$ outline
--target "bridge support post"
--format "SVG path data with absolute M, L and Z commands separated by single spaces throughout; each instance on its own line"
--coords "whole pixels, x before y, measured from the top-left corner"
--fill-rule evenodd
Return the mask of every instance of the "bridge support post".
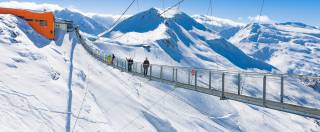
M 224 94 L 225 90 L 225 74 L 223 71 L 222 76 L 222 89 L 221 98 L 219 99 L 224 100 L 225 98 L 225 94 L 224 96 L 225 92 Z
M 241 86 L 241 74 L 239 72 L 238 77 L 238 95 L 242 94 L 240 93 L 241 91 L 240 92 Z
M 163 70 L 163 66 L 161 64 L 160 71 L 160 79 L 164 78 L 162 77 L 163 75 L 162 76 Z
M 263 105 L 265 105 L 266 101 L 266 75 L 264 75 L 263 80 Z
M 212 80 L 211 78 L 212 74 L 210 70 L 209 73 L 209 89 L 213 89 L 212 88 L 211 84 L 212 86 L 211 81 L 212 83 L 211 79 Z
M 149 74 L 149 80 L 152 80 L 152 65 L 150 65 L 150 74 L 149 72 L 150 76 Z
M 176 67 L 175 72 L 175 81 L 178 82 L 178 69 Z
M 116 61 L 116 66 L 118 69 L 119 65 L 118 64 L 119 60 L 117 58 Z
M 175 82 L 175 68 L 173 66 L 172 71 L 172 81 Z
M 189 69 L 188 70 L 188 85 L 192 84 L 191 83 L 190 74 L 191 73 Z
M 124 71 L 124 65 L 122 60 L 119 60 L 121 70 Z
M 195 71 L 195 89 L 197 92 L 197 71 Z
M 284 93 L 284 78 L 282 74 L 281 76 L 281 87 L 280 98 L 280 102 L 283 103 Z

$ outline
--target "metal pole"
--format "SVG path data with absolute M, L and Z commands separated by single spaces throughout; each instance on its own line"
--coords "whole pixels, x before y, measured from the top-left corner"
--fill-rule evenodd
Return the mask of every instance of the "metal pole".
M 225 94 L 224 96 L 225 92 L 224 94 L 225 88 L 224 84 L 225 78 L 225 73 L 222 73 L 222 91 L 221 100 L 225 99 Z
M 143 71 L 143 64 L 141 64 L 140 67 L 140 73 L 144 72 Z
M 284 93 L 284 78 L 282 74 L 281 76 L 281 91 L 280 95 L 281 93 L 280 98 L 280 102 L 283 103 Z
M 120 60 L 116 59 L 117 61 L 116 62 L 116 66 L 119 67 L 118 62 Z
M 265 105 L 266 101 L 266 75 L 264 75 L 263 80 L 263 105 Z
M 153 79 L 152 78 L 152 65 L 150 65 L 150 71 L 149 80 Z
M 242 94 L 240 93 L 241 85 L 241 74 L 239 72 L 238 77 L 238 95 Z
M 188 84 L 190 85 L 191 84 L 190 77 L 190 70 L 188 68 Z
M 172 80 L 174 83 L 175 79 L 174 81 L 175 75 L 175 68 L 173 66 L 172 71 Z
M 195 71 L 195 89 L 197 92 L 197 71 Z
M 161 66 L 160 69 L 160 79 L 162 79 L 163 66 Z
M 176 67 L 175 74 L 176 72 L 175 77 L 175 81 L 178 82 L 178 69 Z
M 211 77 L 212 75 L 210 74 L 212 74 L 210 70 L 209 72 L 209 89 L 212 89 L 211 82 L 212 82 L 211 79 L 212 81 Z

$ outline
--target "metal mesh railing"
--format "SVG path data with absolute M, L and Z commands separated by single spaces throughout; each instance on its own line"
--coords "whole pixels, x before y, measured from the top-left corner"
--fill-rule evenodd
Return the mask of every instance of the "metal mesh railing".
M 226 93 L 230 93 L 236 95 L 250 97 L 262 100 L 263 102 L 270 101 L 286 104 L 292 104 L 298 106 L 320 109 L 320 98 L 319 93 L 315 89 L 320 85 L 320 77 L 312 77 L 292 75 L 245 72 L 235 72 L 204 69 L 197 69 L 193 68 L 159 65 L 152 64 L 149 68 L 146 78 L 153 79 L 157 79 L 169 82 L 181 84 L 187 86 L 194 87 L 197 91 L 197 87 L 205 89 L 216 90 L 222 92 L 222 97 Z M 107 64 L 107 55 L 103 52 L 85 43 L 84 40 L 80 39 L 82 45 L 90 54 L 100 61 Z M 113 63 L 112 66 L 123 71 L 128 71 L 128 65 L 126 59 L 116 58 Z M 143 68 L 141 62 L 135 62 L 132 66 L 132 73 L 143 76 Z M 314 89 L 311 85 L 315 87 Z

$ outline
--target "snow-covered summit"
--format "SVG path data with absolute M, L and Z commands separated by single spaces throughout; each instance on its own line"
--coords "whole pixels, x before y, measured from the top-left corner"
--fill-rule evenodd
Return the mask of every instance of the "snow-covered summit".
M 244 23 L 236 22 L 232 20 L 223 18 L 215 17 L 216 16 L 200 15 L 196 15 L 192 16 L 194 19 L 203 24 L 219 27 L 224 27 L 228 28 L 233 27 L 238 27 L 245 26 L 245 24 Z
M 320 53 L 319 55 L 320 34 L 320 30 L 312 26 L 307 25 L 302 23 L 296 23 L 289 22 L 285 23 L 263 24 L 252 23 L 244 27 L 236 34 L 229 40 L 248 54 L 258 59 L 269 63 L 279 68 L 283 72 L 299 74 L 307 74 L 316 75 L 320 73 L 319 65 L 319 61 Z
M 84 32 L 89 34 L 96 35 L 106 30 L 107 28 L 103 25 L 97 22 L 89 17 L 86 16 L 78 12 L 73 11 L 66 8 L 66 9 L 61 10 L 57 10 L 54 12 L 55 16 L 55 17 L 60 18 L 65 20 L 69 20 L 74 22 L 74 24 L 79 25 L 80 25 L 80 30 Z
M 209 29 L 185 13 L 181 12 L 174 12 L 170 18 L 162 15 L 160 9 L 152 8 L 148 10 L 141 12 L 126 19 L 121 22 L 102 36 L 104 38 L 110 40 L 105 44 L 114 43 L 124 46 L 135 46 L 135 50 L 142 50 L 137 52 L 145 52 L 144 49 L 136 48 L 147 45 L 152 48 L 157 49 L 162 49 L 163 53 L 162 57 L 165 65 L 172 61 L 179 65 L 207 68 L 211 68 L 215 65 L 222 68 L 241 69 L 257 69 L 271 71 L 275 69 L 272 66 L 263 62 L 258 61 L 249 57 L 236 47 L 222 37 L 217 33 Z M 150 56 L 159 56 L 156 54 L 159 54 L 157 50 L 148 50 Z M 142 60 L 146 57 L 146 53 L 140 56 Z M 108 52 L 110 52 L 112 46 L 109 46 Z M 126 55 L 127 50 L 121 54 Z M 151 53 L 156 51 L 158 53 Z M 243 63 L 248 62 L 250 63 Z

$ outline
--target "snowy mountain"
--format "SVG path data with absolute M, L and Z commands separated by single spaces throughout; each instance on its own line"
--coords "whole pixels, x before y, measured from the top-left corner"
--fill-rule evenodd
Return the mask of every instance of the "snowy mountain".
M 31 2 L 11 1 L 8 1 L 4 2 L 0 2 L 0 7 L 14 8 L 19 9 L 24 9 L 43 12 L 41 11 L 50 11 L 55 13 L 55 17 L 59 19 L 69 20 L 73 21 L 76 25 L 81 25 L 80 30 L 88 34 L 92 35 L 96 35 L 104 31 L 108 28 L 107 26 L 109 22 L 107 21 L 106 20 L 104 24 L 102 24 L 96 19 L 90 18 L 91 15 L 87 15 L 90 13 L 87 13 L 87 14 L 75 9 L 71 9 L 65 8 L 55 4 L 50 4 L 44 3 L 42 4 Z
M 169 90 L 174 87 L 138 78 L 124 73 L 102 64 L 90 56 L 86 52 L 77 42 L 75 34 L 60 34 L 56 42 L 49 41 L 36 34 L 23 20 L 9 15 L 0 15 L 0 22 L 1 32 L 0 36 L 1 46 L 0 67 L 4 76 L 0 76 L 0 100 L 1 120 L 0 129 L 6 131 L 67 131 L 73 128 L 84 95 L 87 87 L 89 92 L 87 96 L 79 119 L 75 127 L 75 131 L 254 131 L 262 129 L 266 131 L 315 131 L 320 129 L 313 120 L 294 115 L 247 105 L 242 103 L 230 101 L 222 101 L 215 97 L 196 93 L 186 90 L 179 89 L 166 96 Z M 151 107 L 159 99 L 163 100 L 155 108 Z
M 94 35 L 97 35 L 102 32 L 106 30 L 107 28 L 105 25 L 101 24 L 89 17 L 82 14 L 78 12 L 72 11 L 68 9 L 64 9 L 62 10 L 57 10 L 54 12 L 55 16 L 55 17 L 60 18 L 65 20 L 69 20 L 74 22 L 74 24 L 78 25 L 82 25 L 80 26 L 80 30 L 86 33 Z
M 250 58 L 239 49 L 223 38 L 219 36 L 216 32 L 209 29 L 186 14 L 182 12 L 170 12 L 170 14 L 160 14 L 161 10 L 153 8 L 137 14 L 124 20 L 102 36 L 108 39 L 108 41 L 100 43 L 99 46 L 108 52 L 117 49 L 117 54 L 124 56 L 132 56 L 136 57 L 136 52 L 145 53 L 137 55 L 137 59 L 142 60 L 146 57 L 152 58 L 152 60 L 156 60 L 160 63 L 199 67 L 206 68 L 218 67 L 224 69 L 224 68 L 239 69 L 257 69 L 269 71 L 275 68 L 261 61 Z M 145 49 L 146 46 L 152 48 Z M 130 51 L 128 55 L 128 48 L 130 48 Z
M 94 20 L 98 23 L 102 25 L 107 28 L 111 28 L 110 27 L 112 24 L 116 19 L 116 17 L 114 16 L 104 16 L 98 15 L 94 15 L 89 17 Z
M 244 27 L 236 34 L 229 40 L 246 53 L 255 58 L 266 62 L 271 64 L 278 68 L 284 73 L 306 74 L 313 75 L 318 75 L 320 72 L 320 63 L 319 59 L 320 55 L 319 49 L 320 43 L 320 31 L 318 28 L 301 23 L 293 22 L 289 22 L 285 23 L 265 24 L 258 24 L 256 23 L 250 24 Z
M 193 16 L 192 16 L 196 21 L 204 25 L 210 29 L 219 33 L 219 35 L 226 39 L 228 39 L 231 37 L 240 30 L 241 27 L 245 26 L 245 24 L 233 21 L 228 19 L 220 18 L 212 16 L 202 15 L 195 15 Z
M 107 28 L 111 28 L 110 26 L 120 17 L 119 15 L 115 15 L 101 14 L 87 14 L 85 15 L 91 18 L 97 22 L 98 23 L 105 26 Z M 124 15 L 122 19 L 122 20 L 129 17 L 131 15 Z

